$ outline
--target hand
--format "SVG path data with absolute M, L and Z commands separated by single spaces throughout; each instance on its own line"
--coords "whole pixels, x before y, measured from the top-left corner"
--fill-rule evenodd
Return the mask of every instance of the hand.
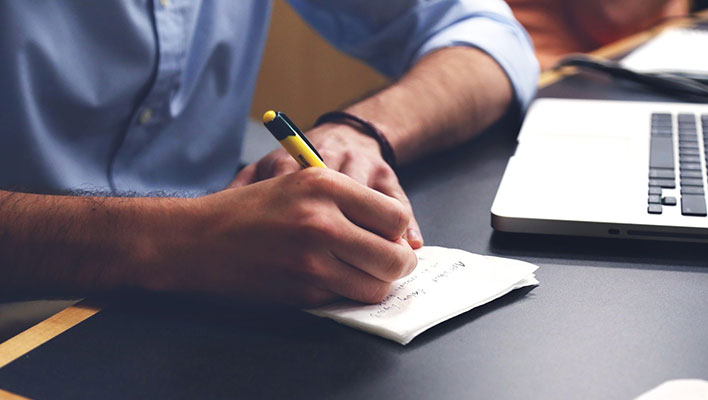
M 191 228 L 180 238 L 167 240 L 162 264 L 171 265 L 160 281 L 168 283 L 152 289 L 204 292 L 231 297 L 274 301 L 303 306 L 317 305 L 342 297 L 369 303 L 379 302 L 388 294 L 391 282 L 408 274 L 416 267 L 417 259 L 409 244 L 401 238 L 409 222 L 408 211 L 400 202 L 357 183 L 348 177 L 330 169 L 310 168 L 298 172 L 239 188 L 230 189 L 195 200 L 196 206 L 187 213 Z
M 324 124 L 307 133 L 307 137 L 315 146 L 329 168 L 339 171 L 349 176 L 357 182 L 396 199 L 405 207 L 409 217 L 409 225 L 404 235 L 411 247 L 415 249 L 420 248 L 423 244 L 423 240 L 409 200 L 400 185 L 396 174 L 382 158 L 378 144 L 376 140 L 359 132 L 353 128 L 346 125 L 332 124 Z M 259 161 L 244 168 L 235 178 L 229 187 L 239 187 L 273 177 L 292 173 L 297 171 L 301 168 L 284 149 L 277 149 L 264 157 Z

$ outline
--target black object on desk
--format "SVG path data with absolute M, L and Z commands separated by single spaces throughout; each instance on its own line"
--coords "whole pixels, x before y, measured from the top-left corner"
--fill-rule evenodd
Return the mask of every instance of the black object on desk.
M 500 123 L 480 138 L 441 157 L 433 157 L 402 171 L 402 182 L 411 199 L 428 244 L 462 248 L 473 252 L 523 259 L 540 265 L 537 276 L 542 285 L 532 291 L 519 291 L 442 324 L 421 335 L 406 347 L 297 311 L 282 309 L 248 309 L 206 304 L 185 299 L 146 299 L 108 308 L 0 370 L 0 388 L 35 398 L 128 398 L 132 397 L 340 399 L 483 398 L 501 399 L 532 398 L 556 399 L 577 398 L 625 399 L 634 397 L 668 379 L 708 376 L 708 272 L 705 245 L 493 233 L 489 221 L 489 209 L 509 156 L 514 152 L 516 125 Z M 540 91 L 542 96 L 667 100 L 628 83 L 613 87 L 605 77 L 590 74 L 571 77 Z

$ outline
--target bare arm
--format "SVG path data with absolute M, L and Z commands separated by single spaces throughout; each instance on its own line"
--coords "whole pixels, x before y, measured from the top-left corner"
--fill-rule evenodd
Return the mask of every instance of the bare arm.
M 458 144 L 479 133 L 503 115 L 512 100 L 512 90 L 504 71 L 492 58 L 478 49 L 466 47 L 453 47 L 436 51 L 425 57 L 395 85 L 349 108 L 350 112 L 371 120 L 385 132 L 393 147 L 397 157 L 402 164 L 416 159 L 428 153 Z
M 5 294 L 41 293 L 46 294 L 87 294 L 92 292 L 139 286 L 149 279 L 145 274 L 146 270 L 138 267 L 141 261 L 149 257 L 150 236 L 157 233 L 161 223 L 160 214 L 169 209 L 168 204 L 177 200 L 52 196 L 1 191 L 0 196 L 0 267 L 3 277 L 0 290 Z
M 409 273 L 415 267 L 416 259 L 410 247 L 401 237 L 408 223 L 407 212 L 400 203 L 331 170 L 310 169 L 243 188 L 227 190 L 197 199 L 153 198 L 102 198 L 53 196 L 0 192 L 0 292 L 5 295 L 48 294 L 84 295 L 129 288 L 171 292 L 199 293 L 222 297 L 305 305 L 319 304 L 342 296 L 365 302 L 378 302 L 387 294 L 391 282 Z

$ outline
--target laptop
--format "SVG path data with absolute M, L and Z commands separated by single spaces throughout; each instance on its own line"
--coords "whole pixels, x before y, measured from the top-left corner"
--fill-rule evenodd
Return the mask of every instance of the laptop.
M 703 242 L 708 243 L 708 216 L 706 202 L 706 163 L 708 156 L 708 105 L 681 103 L 552 99 L 538 99 L 531 106 L 520 132 L 516 151 L 509 161 L 491 210 L 493 227 L 498 231 L 513 232 Z

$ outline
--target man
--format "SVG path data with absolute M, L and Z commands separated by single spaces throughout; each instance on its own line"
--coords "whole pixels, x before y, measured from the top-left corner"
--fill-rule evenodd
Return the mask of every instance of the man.
M 392 169 L 381 156 L 380 141 L 341 121 L 328 122 L 307 133 L 331 169 L 300 170 L 285 152 L 276 151 L 236 175 L 241 139 L 265 36 L 270 3 L 262 0 L 72 2 L 1 2 L 0 78 L 2 105 L 0 121 L 0 259 L 3 292 L 84 294 L 128 288 L 205 294 L 307 305 L 322 303 L 342 296 L 365 302 L 377 302 L 385 296 L 392 281 L 409 273 L 417 263 L 412 249 L 422 245 L 422 238 L 408 201 Z M 501 117 L 509 109 L 522 110 L 533 95 L 537 71 L 530 42 L 504 2 L 491 0 L 387 1 L 343 1 L 291 0 L 292 7 L 339 48 L 366 61 L 391 77 L 403 77 L 393 86 L 345 110 L 367 120 L 385 134 L 400 165 L 433 151 L 460 143 Z M 72 191 L 83 196 L 59 195 Z

